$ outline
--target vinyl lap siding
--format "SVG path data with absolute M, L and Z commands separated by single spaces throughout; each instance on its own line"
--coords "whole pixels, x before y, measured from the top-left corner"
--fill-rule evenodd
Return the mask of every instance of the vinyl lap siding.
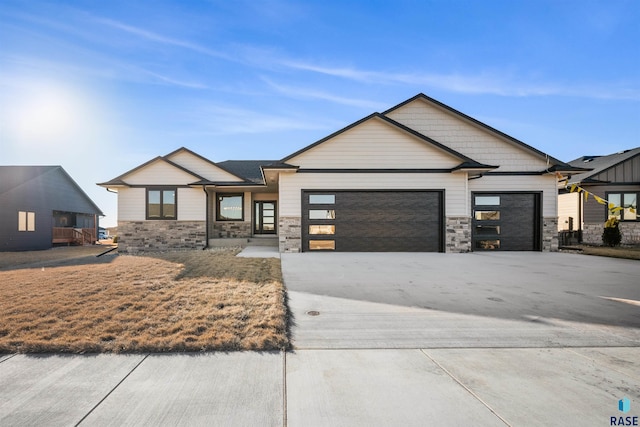
M 159 160 L 138 171 L 133 172 L 125 178 L 126 182 L 131 185 L 165 185 L 169 186 L 174 185 L 185 185 L 199 180 L 198 178 L 171 165 L 163 161 Z
M 146 206 L 145 208 L 146 199 L 145 188 L 122 188 L 118 190 L 118 221 L 140 221 L 146 219 Z
M 177 219 L 181 221 L 205 221 L 206 213 L 206 201 L 205 194 L 201 188 L 178 188 L 178 215 Z
M 389 113 L 388 117 L 401 123 L 475 160 L 486 164 L 500 166 L 499 171 L 541 171 L 547 166 L 545 161 L 501 138 L 437 107 L 420 100 L 416 100 Z
M 579 193 L 567 193 L 558 195 L 558 231 L 563 231 L 567 230 L 574 231 L 580 228 L 581 219 L 579 217 Z M 569 217 L 573 218 L 573 228 L 569 230 Z
M 402 168 L 452 168 L 460 164 L 460 160 L 388 124 L 377 119 L 372 119 L 331 139 L 287 161 L 303 168 L 385 168 L 393 169 Z
M 291 175 L 281 175 L 280 182 L 280 216 L 301 217 L 301 190 L 327 189 L 370 190 L 378 189 L 389 190 L 399 189 L 408 190 L 416 189 L 427 190 L 438 190 L 445 189 L 445 216 L 468 216 L 466 188 L 467 174 L 414 173 L 410 174 L 394 173 L 379 174 L 371 173 L 299 173 Z
M 127 188 L 118 190 L 118 219 L 122 221 L 139 221 L 146 220 L 146 192 L 145 188 Z M 204 192 L 199 188 L 178 188 L 178 220 L 205 220 L 206 210 Z

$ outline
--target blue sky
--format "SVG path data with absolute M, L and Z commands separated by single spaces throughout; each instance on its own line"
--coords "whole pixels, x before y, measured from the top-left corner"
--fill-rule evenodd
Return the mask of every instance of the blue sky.
M 106 213 L 103 224 L 116 225 L 116 196 L 94 185 L 112 178 L 156 156 L 185 146 L 215 161 L 234 159 L 279 159 L 375 111 L 383 111 L 421 92 L 566 162 L 586 154 L 605 154 L 640 146 L 640 2 L 635 0 L 535 0 L 297 1 L 274 0 L 258 1 L 21 1 L 3 0 L 0 4 L 0 164 L 61 164 Z

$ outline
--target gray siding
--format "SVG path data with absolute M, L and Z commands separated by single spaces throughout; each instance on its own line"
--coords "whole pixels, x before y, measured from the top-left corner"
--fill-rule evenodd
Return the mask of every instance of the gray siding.
M 584 223 L 604 223 L 607 219 L 607 207 L 596 202 L 593 197 L 590 197 L 583 205 L 584 212 L 583 213 Z M 640 192 L 640 184 L 638 185 L 619 185 L 585 186 L 585 189 L 591 193 L 603 198 L 606 198 L 607 193 L 616 192 Z
M 625 161 L 598 174 L 593 176 L 594 179 L 602 181 L 607 181 L 613 183 L 634 183 L 640 185 L 640 156 L 635 156 Z
M 52 247 L 53 210 L 79 213 L 91 215 L 102 214 L 87 196 L 78 188 L 70 177 L 65 173 L 61 167 L 54 167 L 48 171 L 0 194 L 0 251 L 33 250 L 46 249 Z M 36 222 L 36 229 L 32 232 L 18 232 L 18 211 L 35 212 Z

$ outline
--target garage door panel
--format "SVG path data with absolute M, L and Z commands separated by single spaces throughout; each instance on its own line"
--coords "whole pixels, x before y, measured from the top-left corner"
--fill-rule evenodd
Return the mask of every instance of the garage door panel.
M 439 251 L 439 243 L 437 239 L 431 240 L 426 240 L 423 238 L 401 238 L 391 237 L 387 238 L 373 237 L 360 237 L 356 239 L 337 239 L 336 244 L 336 251 L 349 252 L 435 252 Z
M 335 251 L 442 251 L 441 237 L 442 229 L 442 196 L 440 192 L 416 191 L 324 191 L 322 192 L 303 192 L 303 250 L 309 250 L 309 239 L 330 239 L 335 241 Z M 335 209 L 335 219 L 318 221 L 308 218 L 307 209 Z M 309 224 L 335 224 L 335 234 L 326 236 L 309 235 Z M 328 205 L 309 204 L 309 194 L 335 194 L 335 203 Z
M 539 250 L 540 231 L 539 222 L 539 193 L 475 193 L 474 200 L 473 237 L 475 250 L 483 250 L 528 251 Z M 483 198 L 494 197 L 496 201 L 500 200 L 498 205 L 477 205 L 476 200 L 477 195 Z M 481 220 L 478 215 L 479 212 L 487 212 L 487 218 L 493 218 L 490 220 Z M 498 216 L 494 218 L 491 213 L 496 212 Z

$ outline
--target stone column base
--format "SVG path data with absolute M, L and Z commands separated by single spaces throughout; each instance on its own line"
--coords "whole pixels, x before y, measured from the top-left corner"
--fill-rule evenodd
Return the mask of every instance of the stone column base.
M 279 217 L 279 252 L 302 252 L 301 226 L 301 217 Z

